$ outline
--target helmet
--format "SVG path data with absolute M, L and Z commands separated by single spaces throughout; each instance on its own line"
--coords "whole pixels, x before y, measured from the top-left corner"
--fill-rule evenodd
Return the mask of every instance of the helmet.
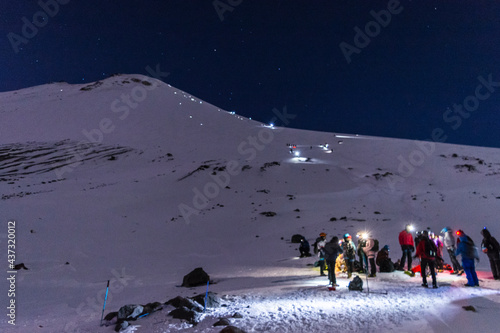
M 452 231 L 451 227 L 446 227 L 442 229 L 441 232 L 441 233 L 445 233 L 449 231 Z
M 320 232 L 320 237 L 326 237 L 326 233 L 322 232 L 321 234 Z
M 345 239 L 352 238 L 349 233 L 345 233 L 347 234 L 344 234 L 343 238 Z

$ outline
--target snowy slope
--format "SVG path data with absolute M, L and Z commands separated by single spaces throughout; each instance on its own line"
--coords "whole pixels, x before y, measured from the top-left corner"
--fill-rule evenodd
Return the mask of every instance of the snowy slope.
M 218 316 L 229 316 L 239 310 L 245 317 L 234 324 L 247 331 L 280 332 L 320 331 L 325 328 L 373 332 L 400 331 L 467 331 L 481 323 L 484 332 L 493 332 L 498 322 L 492 315 L 498 308 L 500 283 L 491 280 L 486 255 L 479 265 L 483 288 L 470 290 L 459 288 L 466 280 L 443 273 L 437 277 L 442 289 L 421 291 L 420 280 L 395 272 L 369 281 L 374 290 L 388 291 L 388 295 L 347 293 L 347 278 L 338 279 L 341 285 L 337 293 L 325 292 L 326 279 L 309 266 L 315 259 L 296 259 L 297 246 L 288 242 L 292 234 L 301 233 L 312 242 L 321 230 L 330 236 L 367 230 L 390 248 L 393 260 L 401 256 L 396 237 L 409 221 L 422 230 L 429 226 L 437 233 L 445 226 L 463 229 L 479 244 L 481 227 L 487 226 L 494 235 L 500 235 L 496 212 L 500 209 L 500 150 L 493 149 L 308 131 L 268 126 L 225 111 L 155 79 L 139 75 L 119 75 L 93 84 L 77 85 L 57 83 L 0 94 L 0 179 L 2 223 L 0 247 L 7 248 L 7 221 L 16 220 L 16 263 L 24 262 L 29 270 L 18 271 L 16 301 L 18 305 L 17 326 L 11 327 L 4 316 L 0 321 L 5 332 L 112 332 L 112 327 L 98 327 L 107 279 L 113 281 L 106 312 L 118 310 L 123 304 L 162 302 L 178 295 L 188 296 L 203 292 L 204 288 L 179 288 L 183 275 L 201 265 L 217 283 L 210 289 L 226 296 L 228 307 L 208 313 L 206 319 L 195 328 L 166 316 L 167 310 L 137 321 L 137 332 L 219 332 L 211 326 Z M 293 124 L 292 111 L 280 110 L 276 125 Z M 461 305 L 474 305 L 479 309 L 477 313 L 463 311 Z M 290 153 L 289 144 L 297 145 L 298 158 Z M 267 218 L 262 212 L 273 212 L 277 215 Z M 0 288 L 9 290 L 5 279 Z

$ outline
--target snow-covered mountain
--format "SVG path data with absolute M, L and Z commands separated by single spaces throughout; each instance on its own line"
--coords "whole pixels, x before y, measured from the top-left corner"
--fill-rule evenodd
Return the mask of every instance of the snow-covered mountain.
M 419 280 L 396 272 L 369 281 L 376 287 L 390 289 L 388 296 L 347 293 L 347 279 L 340 279 L 340 290 L 332 295 L 315 286 L 328 284 L 310 265 L 315 258 L 292 260 L 299 253 L 289 237 L 299 232 L 312 242 L 322 230 L 330 236 L 367 231 L 389 247 L 394 260 L 401 256 L 397 236 L 407 223 L 439 232 L 445 226 L 464 230 L 479 244 L 481 227 L 487 226 L 495 237 L 500 235 L 500 227 L 496 219 L 500 206 L 500 150 L 495 149 L 291 129 L 299 111 L 280 106 L 268 113 L 276 120 L 273 127 L 220 109 L 160 81 L 140 75 L 119 75 L 92 84 L 78 85 L 56 83 L 0 94 L 0 178 L 2 225 L 0 240 L 7 261 L 8 221 L 16 221 L 16 263 L 24 263 L 29 270 L 18 270 L 16 284 L 17 326 L 10 325 L 5 315 L 0 321 L 2 332 L 109 332 L 112 327 L 98 327 L 107 279 L 114 281 L 105 312 L 116 311 L 124 304 L 162 302 L 181 294 L 189 297 L 205 288 L 177 288 L 186 273 L 201 265 L 217 283 L 210 288 L 234 301 L 225 311 L 251 306 L 245 318 L 234 324 L 248 331 L 299 332 L 341 327 L 368 332 L 435 330 L 452 327 L 473 327 L 474 314 L 455 306 L 466 299 L 484 306 L 485 318 L 498 309 L 498 282 L 488 280 L 489 268 L 486 255 L 479 265 L 483 285 L 491 289 L 462 290 L 463 279 L 443 274 L 437 278 L 448 286 L 434 291 L 421 290 Z M 178 331 L 219 332 L 208 318 L 195 327 L 159 314 L 137 322 L 137 332 L 165 332 Z M 378 318 L 360 318 L 365 310 L 374 310 Z M 3 279 L 1 286 L 7 304 L 8 283 Z M 443 322 L 428 313 L 448 313 Z M 207 314 L 207 318 L 225 315 L 223 310 Z

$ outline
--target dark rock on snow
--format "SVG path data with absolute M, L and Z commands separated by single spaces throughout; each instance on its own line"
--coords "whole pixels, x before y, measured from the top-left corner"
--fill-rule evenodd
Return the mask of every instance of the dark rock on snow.
M 274 212 L 270 211 L 266 212 L 261 212 L 260 214 L 265 216 L 268 217 L 272 217 L 278 215 Z
M 221 333 L 246 333 L 245 331 L 238 328 L 234 326 L 228 326 L 226 327 L 219 332 Z
M 178 319 L 185 320 L 194 325 L 196 325 L 199 321 L 200 314 L 196 312 L 185 307 L 181 307 L 171 311 L 168 315 L 173 317 L 174 318 Z
M 200 267 L 198 267 L 191 272 L 185 276 L 184 275 L 182 286 L 185 287 L 191 287 L 203 285 L 206 285 L 207 283 L 210 279 L 208 274 Z
M 104 318 L 106 321 L 110 321 L 118 315 L 118 312 L 111 312 L 107 314 Z
M 154 303 L 149 303 L 143 306 L 143 314 L 148 314 L 156 311 L 160 309 L 161 309 L 162 305 L 160 302 L 152 302 Z
M 233 314 L 232 318 L 238 318 L 236 319 L 243 318 L 243 315 L 238 312 L 237 312 Z
M 130 304 L 121 307 L 118 312 L 118 322 L 128 319 L 135 319 L 142 314 L 144 309 L 142 305 L 138 305 Z
M 176 297 L 170 300 L 165 303 L 167 305 L 171 305 L 177 308 L 181 308 L 184 307 L 190 310 L 192 310 L 198 312 L 202 312 L 203 310 L 203 306 L 196 302 L 190 299 L 189 299 L 179 296 Z
M 228 326 L 230 325 L 230 321 L 226 318 L 220 318 L 217 322 L 213 324 L 214 328 L 216 326 Z
M 118 332 L 125 329 L 129 326 L 129 323 L 126 321 L 125 321 L 118 323 L 115 327 L 115 331 Z
M 222 299 L 212 292 L 208 292 L 207 297 L 207 302 L 206 307 L 209 308 L 216 308 L 220 307 L 222 303 Z M 205 306 L 205 294 L 200 294 L 196 296 L 191 298 L 193 300 L 199 304 L 203 307 Z
M 469 305 L 467 306 L 462 306 L 463 309 L 467 311 L 477 312 L 477 311 L 474 306 Z

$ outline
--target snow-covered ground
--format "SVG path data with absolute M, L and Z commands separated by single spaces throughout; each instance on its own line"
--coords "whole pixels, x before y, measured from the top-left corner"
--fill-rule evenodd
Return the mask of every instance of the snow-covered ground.
M 331 237 L 365 230 L 390 247 L 392 260 L 399 258 L 398 234 L 407 223 L 439 232 L 444 226 L 463 229 L 479 245 L 481 229 L 486 225 L 495 237 L 500 237 L 500 227 L 496 219 L 500 206 L 500 150 L 496 149 L 370 137 L 352 134 L 314 132 L 283 128 L 294 125 L 300 110 L 288 110 L 280 106 L 268 113 L 276 119 L 274 128 L 228 112 L 157 80 L 138 75 L 119 75 L 91 85 L 52 84 L 0 94 L 0 178 L 2 225 L 0 236 L 5 278 L 0 279 L 0 294 L 5 314 L 0 317 L 1 332 L 112 332 L 114 327 L 99 327 L 107 280 L 112 280 L 105 313 L 116 311 L 125 304 L 141 304 L 203 293 L 206 287 L 180 288 L 183 276 L 196 267 L 202 267 L 216 283 L 208 287 L 222 297 L 227 306 L 208 310 L 195 327 L 167 316 L 168 308 L 137 320 L 128 331 L 145 332 L 220 332 L 211 325 L 220 317 L 230 317 L 237 311 L 244 317 L 230 322 L 248 332 L 313 332 L 336 329 L 358 332 L 469 332 L 497 332 L 500 282 L 492 280 L 486 255 L 478 265 L 481 288 L 464 288 L 465 278 L 442 273 L 438 274 L 439 289 L 422 289 L 420 277 L 411 278 L 401 272 L 383 273 L 368 281 L 371 292 L 351 292 L 347 291 L 348 278 L 340 277 L 337 291 L 327 291 L 327 279 L 310 266 L 315 258 L 298 259 L 297 245 L 289 243 L 292 235 L 300 232 L 312 242 L 322 230 Z M 15 297 L 8 296 L 8 221 L 16 221 L 16 263 L 24 263 L 29 270 L 16 271 Z M 16 303 L 15 326 L 10 325 L 6 307 L 13 298 Z M 463 310 L 466 305 L 474 306 L 476 312 Z

